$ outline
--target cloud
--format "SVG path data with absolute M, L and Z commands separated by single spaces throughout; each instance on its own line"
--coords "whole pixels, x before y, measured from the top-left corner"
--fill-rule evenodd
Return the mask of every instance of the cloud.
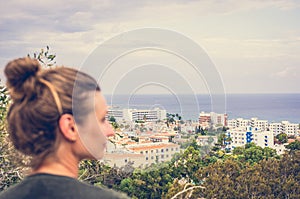
M 274 39 L 237 39 L 231 38 L 211 37 L 208 38 L 202 39 L 202 43 L 206 46 L 209 53 L 215 56 L 221 57 L 234 58 L 257 59 L 265 58 L 266 59 L 291 58 L 299 59 L 299 50 L 300 42 L 297 37 Z
M 271 72 L 271 77 L 280 78 L 285 78 L 298 77 L 299 73 L 299 68 L 298 70 L 294 67 L 287 67 L 282 70 L 272 73 Z
M 9 59 L 35 52 L 48 44 L 57 55 L 59 64 L 72 65 L 80 65 L 92 50 L 96 48 L 100 43 L 121 32 L 143 27 L 160 27 L 174 30 L 186 35 L 205 48 L 214 59 L 227 61 L 227 66 L 220 65 L 227 74 L 231 73 L 230 81 L 239 75 L 228 66 L 244 68 L 244 60 L 251 62 L 256 71 L 269 72 L 263 67 L 278 62 L 278 66 L 286 63 L 293 66 L 299 63 L 299 30 L 297 9 L 300 5 L 298 0 L 268 0 L 264 1 L 254 0 L 237 1 L 233 0 L 221 1 L 213 0 L 209 1 L 181 0 L 152 1 L 148 0 L 143 1 L 137 0 L 130 1 L 116 0 L 93 0 L 89 1 L 81 0 L 46 0 L 42 1 L 26 0 L 10 0 L 0 5 L 0 65 L 3 67 Z M 272 76 L 283 76 L 293 75 L 290 70 L 278 70 Z M 273 12 L 282 14 L 276 17 L 287 16 L 284 19 L 277 21 Z M 261 18 L 254 15 L 258 12 L 262 13 L 263 23 L 260 23 Z M 234 84 L 243 84 L 238 81 Z M 294 63 L 289 63 L 291 59 Z

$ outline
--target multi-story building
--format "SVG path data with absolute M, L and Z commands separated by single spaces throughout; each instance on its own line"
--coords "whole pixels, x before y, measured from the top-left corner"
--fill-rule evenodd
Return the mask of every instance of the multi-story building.
M 274 137 L 273 132 L 260 130 L 261 129 L 250 127 L 252 126 L 247 126 L 249 127 L 241 127 L 233 129 L 227 130 L 226 134 L 229 139 L 226 140 L 228 140 L 225 144 L 227 145 L 226 148 L 233 149 L 236 147 L 246 145 L 244 144 L 250 143 L 252 142 L 261 147 L 267 147 L 274 148 Z
M 217 136 L 198 136 L 196 140 L 197 144 L 201 146 L 208 145 L 215 145 L 213 144 L 217 143 L 218 139 Z
M 258 118 L 251 118 L 250 122 L 250 126 L 254 128 L 258 128 L 262 130 L 263 131 L 269 130 L 268 129 L 269 125 L 268 120 L 258 120 Z
M 288 135 L 289 136 L 298 136 L 299 132 L 299 124 L 291 123 L 287 121 L 283 121 L 280 123 L 268 123 L 268 121 L 266 120 L 258 120 L 258 118 L 252 118 L 249 120 L 241 118 L 236 118 L 238 119 L 234 119 L 228 120 L 228 127 L 231 129 L 250 126 L 253 128 L 257 128 L 263 131 L 269 131 L 273 132 L 275 136 L 281 133 L 284 133 Z
M 281 133 L 282 133 L 282 123 L 270 123 L 269 126 L 269 130 L 274 133 L 275 136 Z
M 109 109 L 108 112 L 107 116 L 108 118 L 112 116 L 118 121 L 123 121 L 121 120 L 129 121 L 133 121 L 143 120 L 148 122 L 151 121 L 157 121 L 166 119 L 166 110 L 161 109 L 157 108 L 155 108 L 151 110 L 145 110 L 147 109 L 142 110 L 136 109 Z
M 299 125 L 298 124 L 290 123 L 287 121 L 282 121 L 282 132 L 287 134 L 289 136 L 298 136 Z
M 218 125 L 227 126 L 227 114 L 221 114 L 212 112 L 208 113 L 202 112 L 199 115 L 199 124 L 203 127 L 207 127 L 213 125 Z
M 299 129 L 299 125 L 294 123 L 290 123 L 287 121 L 283 121 L 280 123 L 273 123 L 269 124 L 269 130 L 275 134 L 273 135 L 279 135 L 277 134 L 283 133 L 287 134 L 289 136 L 298 136 L 299 132 L 298 134 Z
M 171 160 L 175 153 L 179 153 L 180 151 L 180 145 L 172 143 L 151 143 L 149 144 L 141 144 L 133 146 L 130 146 L 126 147 L 128 150 L 133 152 L 137 154 L 141 154 L 144 155 L 144 161 L 142 166 L 148 166 L 154 163 L 162 162 Z
M 144 164 L 145 162 L 145 157 L 143 154 L 129 153 L 106 153 L 102 161 L 112 167 L 116 166 L 118 167 L 120 167 L 124 166 L 130 162 L 134 163 L 133 164 L 133 167 L 138 167 Z
M 231 129 L 242 127 L 246 127 L 250 125 L 250 120 L 245 119 L 241 118 L 236 118 L 238 119 L 234 119 L 228 120 L 228 127 Z
M 201 112 L 199 116 L 199 124 L 203 127 L 209 127 L 209 126 L 211 123 L 211 117 L 210 113 Z
M 109 108 L 109 109 L 106 116 L 108 118 L 113 117 L 117 120 L 115 121 L 120 121 L 124 120 L 124 115 L 126 114 L 125 109 Z

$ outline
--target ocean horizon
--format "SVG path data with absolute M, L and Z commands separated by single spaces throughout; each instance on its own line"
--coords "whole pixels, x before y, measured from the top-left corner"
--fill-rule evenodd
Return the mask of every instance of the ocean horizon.
M 197 94 L 193 95 L 185 94 L 174 95 L 166 94 L 147 94 L 125 95 L 121 94 L 113 95 L 105 95 L 108 105 L 114 107 L 123 108 L 152 109 L 157 107 L 162 109 L 166 109 L 168 113 L 178 113 L 185 120 L 198 120 L 199 113 L 203 111 L 206 112 L 227 113 L 229 119 L 241 118 L 248 119 L 254 117 L 271 122 L 280 122 L 286 120 L 292 123 L 300 123 L 300 93 L 292 93 L 288 94 L 284 93 L 279 93 L 277 94 L 273 93 L 271 94 L 231 94 L 221 95 Z

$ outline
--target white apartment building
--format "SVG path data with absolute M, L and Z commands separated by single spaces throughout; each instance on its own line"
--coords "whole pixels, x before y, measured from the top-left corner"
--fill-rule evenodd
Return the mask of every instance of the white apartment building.
M 249 120 L 241 118 L 236 118 L 238 119 L 234 119 L 228 120 L 228 127 L 231 129 L 250 126 L 253 128 L 257 128 L 263 131 L 267 131 L 268 130 L 274 133 L 275 136 L 281 133 L 285 133 L 289 136 L 298 136 L 299 134 L 299 124 L 291 123 L 287 121 L 283 121 L 280 123 L 268 123 L 268 120 L 258 120 L 258 118 L 252 118 Z
M 227 114 L 221 114 L 212 112 L 208 113 L 202 112 L 199 115 L 199 124 L 203 127 L 209 127 L 211 125 L 218 125 L 227 126 Z
M 274 133 L 275 136 L 281 133 L 282 133 L 282 123 L 273 123 L 269 124 L 269 130 Z
M 259 130 L 258 128 L 254 128 L 250 126 L 246 127 L 241 127 L 233 129 L 229 129 L 226 133 L 227 137 L 231 138 L 231 141 L 227 142 L 226 144 L 226 148 L 233 149 L 236 147 L 240 146 L 244 146 L 245 144 L 250 143 L 252 142 L 261 147 L 267 147 L 274 148 L 274 137 L 273 132 Z
M 140 154 L 144 155 L 143 164 L 139 166 L 148 166 L 154 163 L 162 162 L 171 160 L 175 153 L 179 153 L 180 151 L 180 145 L 172 143 L 149 143 L 147 144 L 140 144 L 133 146 L 129 146 L 125 147 L 130 151 L 135 153 L 136 154 Z
M 288 135 L 289 136 L 298 136 L 299 134 L 299 125 L 294 123 L 290 123 L 287 121 L 283 121 L 280 123 L 273 123 L 269 124 L 269 130 L 274 133 L 275 136 L 281 133 L 284 133 Z
M 217 143 L 218 139 L 217 136 L 198 136 L 196 140 L 197 144 L 201 146 L 209 145 L 213 145 Z
M 144 164 L 145 160 L 145 156 L 143 154 L 129 153 L 106 153 L 102 161 L 112 167 L 116 166 L 119 167 L 125 166 L 127 163 L 131 162 L 133 163 L 133 167 L 138 167 Z
M 128 121 L 132 121 L 133 122 L 139 120 L 144 120 L 148 122 L 153 121 L 157 121 L 166 119 L 166 110 L 161 109 L 157 108 L 155 108 L 151 110 L 145 110 L 147 109 L 142 110 L 138 109 L 109 109 L 108 112 L 107 116 L 108 118 L 112 116 L 118 121 L 122 121 L 123 120 Z
M 282 132 L 287 134 L 288 136 L 293 135 L 298 136 L 299 125 L 298 124 L 290 123 L 287 121 L 282 121 Z
M 246 127 L 250 125 L 250 120 L 245 119 L 241 118 L 236 118 L 238 119 L 234 119 L 228 120 L 228 126 L 230 129 L 242 127 Z
M 125 113 L 126 115 L 125 109 L 109 109 L 107 114 L 106 117 L 109 118 L 113 116 L 116 120 L 118 122 L 123 120 L 124 118 Z
M 250 126 L 254 128 L 258 128 L 262 130 L 262 131 L 266 131 L 268 129 L 269 125 L 268 120 L 258 120 L 258 118 L 251 118 L 250 122 Z
M 254 128 L 258 128 L 264 131 L 265 130 L 267 130 L 269 125 L 267 120 L 258 120 L 258 118 L 251 118 L 250 120 L 241 118 L 236 118 L 238 119 L 233 119 L 228 121 L 228 127 L 231 129 L 235 128 L 244 127 L 250 126 Z

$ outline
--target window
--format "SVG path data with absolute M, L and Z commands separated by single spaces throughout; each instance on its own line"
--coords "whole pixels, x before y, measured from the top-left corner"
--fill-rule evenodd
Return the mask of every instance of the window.
M 148 160 L 148 157 L 146 157 L 146 160 Z
M 129 162 L 127 161 L 129 160 L 125 159 L 125 163 Z
M 166 152 L 168 152 L 168 148 L 167 147 Z
M 153 150 L 151 150 L 151 153 L 153 153 Z
M 172 151 L 175 149 L 171 148 L 171 152 Z
M 143 154 L 143 151 L 141 151 L 140 154 Z
M 161 155 L 162 160 L 164 157 L 164 155 Z
M 161 149 L 161 152 L 164 152 L 164 149 Z
M 148 151 L 145 151 L 146 154 L 148 154 Z

